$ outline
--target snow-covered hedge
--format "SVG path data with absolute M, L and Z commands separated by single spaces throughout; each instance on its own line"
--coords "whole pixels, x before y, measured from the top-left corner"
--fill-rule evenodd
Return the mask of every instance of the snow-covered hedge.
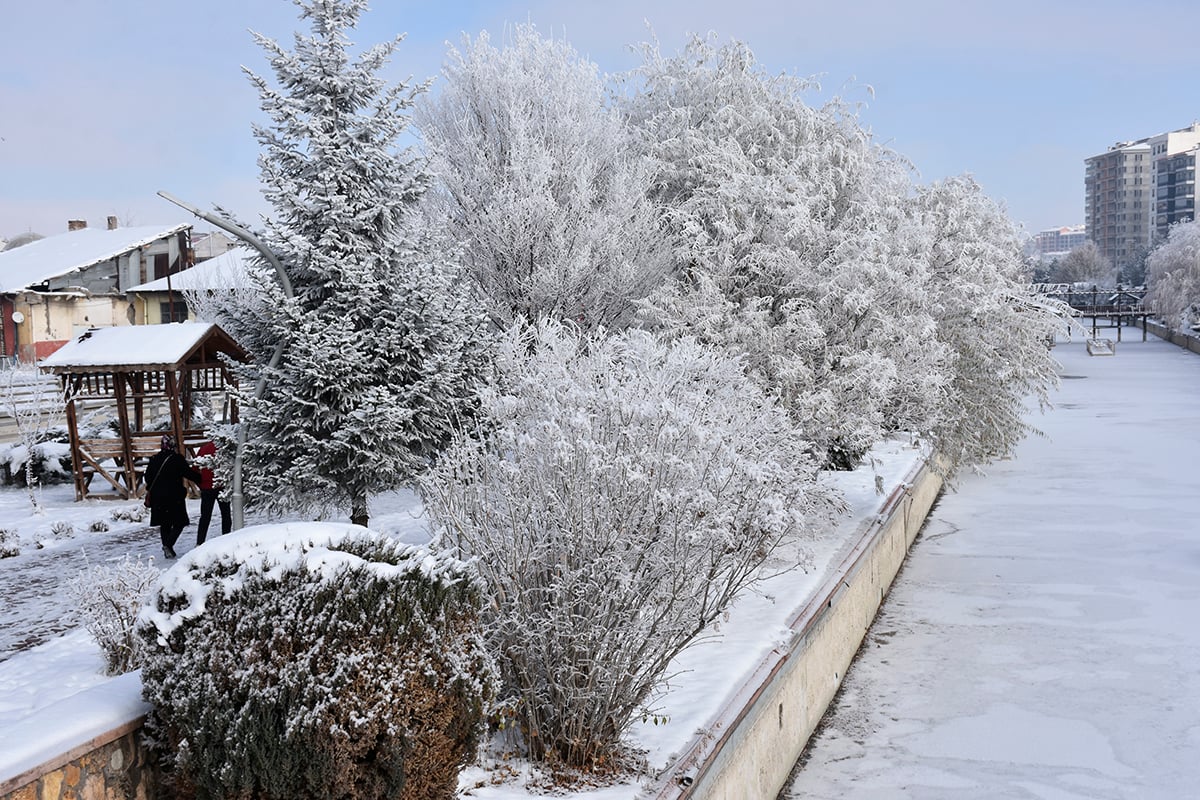
M 483 413 L 487 431 L 455 441 L 425 485 L 427 507 L 444 543 L 476 561 L 492 595 L 485 628 L 503 678 L 505 694 L 533 757 L 575 768 L 607 770 L 621 755 L 621 737 L 633 720 L 650 711 L 670 660 L 711 627 L 781 545 L 802 539 L 813 517 L 828 508 L 806 446 L 782 410 L 745 375 L 742 363 L 686 338 L 667 344 L 640 330 L 614 337 L 582 336 L 557 323 L 511 329 L 498 346 L 500 385 L 484 393 Z M 776 564 L 796 568 L 804 557 L 801 545 Z
M 70 481 L 72 477 L 72 468 L 69 442 L 47 439 L 36 444 L 32 448 L 21 442 L 0 445 L 0 469 L 4 482 L 11 485 L 25 485 L 31 474 L 35 484 L 48 485 Z M 31 470 L 26 469 L 27 462 L 32 458 Z
M 474 754 L 487 704 L 493 695 L 492 670 L 478 633 L 480 585 L 466 565 L 354 525 L 296 523 L 252 527 L 217 539 L 189 553 L 167 573 L 137 622 L 145 647 L 143 677 L 145 698 L 157 707 L 151 727 L 174 780 L 198 798 L 448 798 L 454 795 L 458 771 Z

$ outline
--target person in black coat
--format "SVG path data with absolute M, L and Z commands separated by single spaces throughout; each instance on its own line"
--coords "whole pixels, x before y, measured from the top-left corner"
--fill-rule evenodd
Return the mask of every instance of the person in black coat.
M 175 438 L 170 435 L 164 435 L 161 440 L 161 450 L 149 459 L 145 472 L 144 481 L 150 496 L 150 524 L 159 526 L 164 558 L 175 559 L 176 554 L 173 548 L 183 529 L 190 521 L 187 514 L 185 478 L 197 482 L 201 480 L 201 474 L 190 466 L 184 457 L 177 452 Z

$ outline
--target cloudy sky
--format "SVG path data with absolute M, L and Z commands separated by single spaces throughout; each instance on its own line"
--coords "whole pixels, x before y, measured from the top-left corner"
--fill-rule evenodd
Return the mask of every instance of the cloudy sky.
M 439 73 L 447 43 L 486 30 L 499 39 L 508 23 L 533 22 L 545 33 L 565 38 L 608 73 L 630 69 L 637 61 L 627 46 L 648 39 L 648 22 L 666 52 L 677 51 L 691 31 L 744 40 L 769 71 L 819 77 L 825 97 L 835 94 L 866 103 L 860 117 L 878 139 L 912 160 L 924 181 L 969 172 L 1030 231 L 1083 222 L 1083 159 L 1121 141 L 1183 127 L 1200 117 L 1200 96 L 1192 63 L 1200 30 L 1200 4 L 1190 0 L 1007 0 L 1003 3 L 972 0 L 854 0 L 843 2 L 800 0 L 507 0 L 427 3 L 375 0 L 353 38 L 370 45 L 402 32 L 409 34 L 393 60 L 391 76 L 426 78 Z M 289 0 L 0 0 L 0 25 L 5 33 L 0 58 L 0 237 L 32 230 L 49 236 L 66 230 L 67 219 L 82 218 L 99 227 L 110 213 L 129 226 L 186 221 L 188 216 L 154 194 L 161 188 L 206 208 L 218 203 L 248 221 L 267 210 L 259 195 L 251 121 L 261 120 L 257 96 L 239 68 L 270 74 L 262 51 L 251 41 L 250 29 L 290 44 L 292 31 L 308 29 Z

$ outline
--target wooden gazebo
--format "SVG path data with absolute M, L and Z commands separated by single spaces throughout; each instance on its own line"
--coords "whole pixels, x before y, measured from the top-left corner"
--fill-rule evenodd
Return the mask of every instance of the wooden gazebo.
M 77 500 L 92 497 L 129 499 L 142 494 L 142 478 L 148 458 L 159 451 L 161 435 L 172 432 L 181 452 L 190 459 L 207 437 L 196 416 L 197 402 L 220 392 L 222 416 L 232 422 L 237 422 L 237 405 L 231 391 L 237 381 L 219 357 L 220 353 L 242 362 L 247 356 L 231 337 L 213 323 L 188 322 L 90 329 L 43 360 L 39 367 L 60 377 L 64 394 Z M 113 437 L 85 438 L 80 436 L 79 413 L 85 407 L 90 410 L 114 407 L 118 430 Z M 97 474 L 112 488 L 97 492 L 90 485 Z M 147 430 L 149 424 L 169 416 L 169 427 Z

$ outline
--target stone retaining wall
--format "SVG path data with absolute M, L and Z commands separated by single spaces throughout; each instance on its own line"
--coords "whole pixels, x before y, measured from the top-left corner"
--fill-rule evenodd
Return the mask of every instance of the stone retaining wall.
M 0 731 L 0 800 L 155 800 L 162 796 L 158 789 L 158 776 L 140 736 L 149 706 L 141 700 L 140 671 L 112 679 L 53 704 Z
M 697 737 L 660 779 L 652 796 L 657 800 L 742 800 L 749 798 L 773 798 L 778 795 L 834 696 L 909 549 L 942 488 L 941 477 L 927 465 L 921 463 L 892 494 L 876 518 L 864 522 L 849 552 L 806 606 L 789 623 L 792 639 L 769 654 L 703 735 Z
M 1200 355 L 1200 337 L 1193 335 L 1173 331 L 1158 323 L 1146 320 L 1146 330 L 1151 333 L 1165 340 L 1196 353 Z

